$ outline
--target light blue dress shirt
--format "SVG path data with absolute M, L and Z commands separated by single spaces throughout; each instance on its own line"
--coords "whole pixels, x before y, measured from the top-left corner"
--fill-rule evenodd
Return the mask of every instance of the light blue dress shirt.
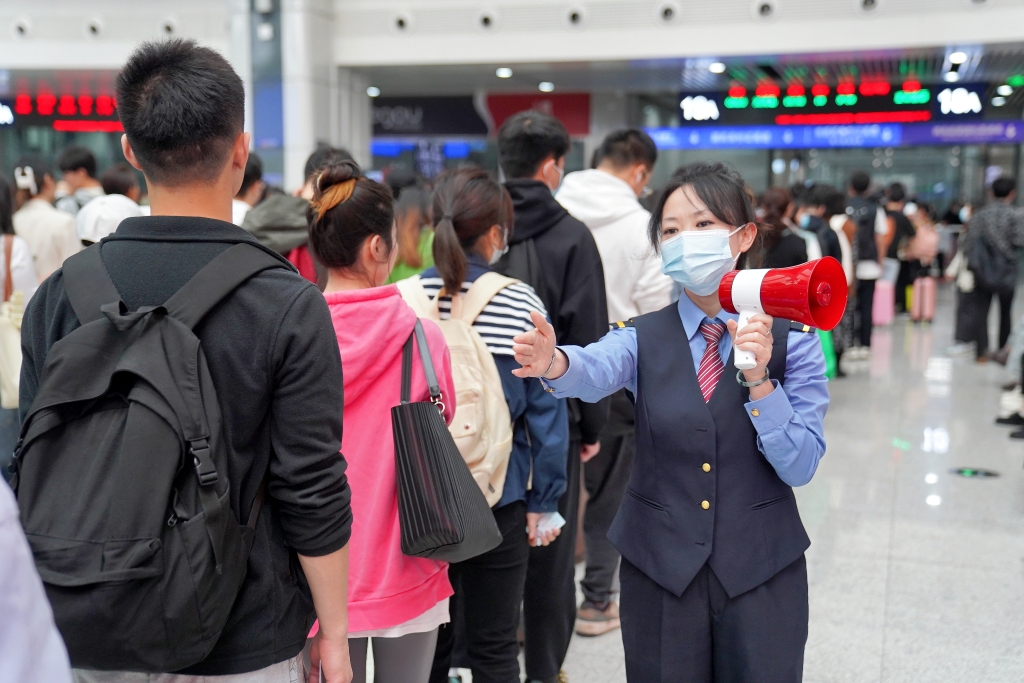
M 771 380 L 775 388 L 768 396 L 745 404 L 747 414 L 758 434 L 758 447 L 783 481 L 792 486 L 802 486 L 810 481 L 825 450 L 823 423 L 829 402 L 824 355 L 817 334 L 791 331 L 788 340 L 785 384 L 781 389 L 778 380 Z M 635 327 L 614 330 L 597 342 L 584 347 L 571 346 L 559 347 L 569 359 L 569 368 L 561 378 L 545 381 L 556 397 L 576 397 L 588 402 L 595 402 L 623 388 L 636 393 L 638 366 L 637 359 L 638 347 Z M 679 300 L 678 309 L 688 340 L 695 372 L 708 345 L 698 328 L 707 317 L 684 293 Z M 725 333 L 718 344 L 723 363 L 727 363 L 732 342 L 730 335 Z M 713 319 L 723 323 L 738 319 L 738 315 L 720 311 Z M 735 369 L 727 366 L 719 382 L 735 381 Z

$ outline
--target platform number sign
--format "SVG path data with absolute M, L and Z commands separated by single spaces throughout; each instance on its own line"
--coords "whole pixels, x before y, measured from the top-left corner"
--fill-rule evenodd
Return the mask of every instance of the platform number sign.
M 937 98 L 941 113 L 945 115 L 981 114 L 982 108 L 981 99 L 978 92 L 962 87 L 955 88 L 945 88 L 938 93 Z
M 683 118 L 687 121 L 701 121 L 718 120 L 720 115 L 718 105 L 714 97 L 708 97 L 704 95 L 684 96 L 679 104 L 683 114 Z

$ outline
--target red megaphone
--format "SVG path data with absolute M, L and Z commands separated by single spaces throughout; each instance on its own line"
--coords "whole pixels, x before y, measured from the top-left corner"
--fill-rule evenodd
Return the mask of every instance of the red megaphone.
M 828 331 L 836 327 L 844 316 L 848 295 L 846 275 L 841 265 L 835 258 L 826 257 L 797 266 L 781 269 L 734 270 L 724 275 L 719 288 L 719 298 L 723 309 L 731 313 L 739 313 L 739 328 L 745 326 L 753 314 L 760 313 L 786 319 Z M 735 348 L 735 366 L 743 371 L 756 367 L 753 353 Z

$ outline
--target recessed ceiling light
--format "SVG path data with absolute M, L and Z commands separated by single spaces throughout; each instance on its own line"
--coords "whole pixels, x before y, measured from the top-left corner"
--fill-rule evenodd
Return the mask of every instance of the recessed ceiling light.
M 954 82 L 958 81 L 960 77 L 958 73 L 954 71 L 950 71 L 943 74 L 943 79 L 947 82 Z
M 545 81 L 538 84 L 538 89 L 542 92 L 548 93 L 553 91 L 555 86 L 552 82 Z
M 993 106 L 1000 107 L 1006 105 L 1006 98 L 1001 96 L 997 96 L 992 98 L 991 102 Z
M 366 91 L 367 95 L 372 98 L 378 97 L 381 93 L 380 88 L 373 86 L 369 86 Z
M 1012 95 L 1013 91 L 1012 86 L 1004 84 L 999 86 L 997 90 L 998 95 L 1003 96 L 1008 96 Z
M 940 496 L 935 494 L 932 494 L 926 497 L 926 503 L 930 506 L 937 506 L 941 504 L 942 500 Z
M 949 54 L 949 59 L 950 63 L 955 64 L 961 64 L 967 61 L 967 54 L 962 51 L 957 51 Z
M 726 65 L 721 62 L 715 62 L 710 64 L 708 68 L 711 73 L 720 74 L 726 72 Z
M 495 75 L 499 78 L 507 79 L 512 77 L 513 73 L 512 69 L 507 67 L 500 67 L 496 69 Z

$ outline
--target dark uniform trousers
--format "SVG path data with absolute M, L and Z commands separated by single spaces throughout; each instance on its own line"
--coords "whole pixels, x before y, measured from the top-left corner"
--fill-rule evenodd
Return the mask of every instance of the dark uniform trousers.
M 803 651 L 807 636 L 808 600 L 804 552 L 809 545 L 792 492 L 757 447 L 756 411 L 747 408 L 750 393 L 736 382 L 731 356 L 709 402 L 702 397 L 684 328 L 675 305 L 633 320 L 637 335 L 636 453 L 629 484 L 608 536 L 622 555 L 620 612 L 629 683 L 798 683 L 802 677 Z M 777 319 L 773 328 L 773 355 L 768 367 L 772 378 L 785 382 L 790 322 Z

